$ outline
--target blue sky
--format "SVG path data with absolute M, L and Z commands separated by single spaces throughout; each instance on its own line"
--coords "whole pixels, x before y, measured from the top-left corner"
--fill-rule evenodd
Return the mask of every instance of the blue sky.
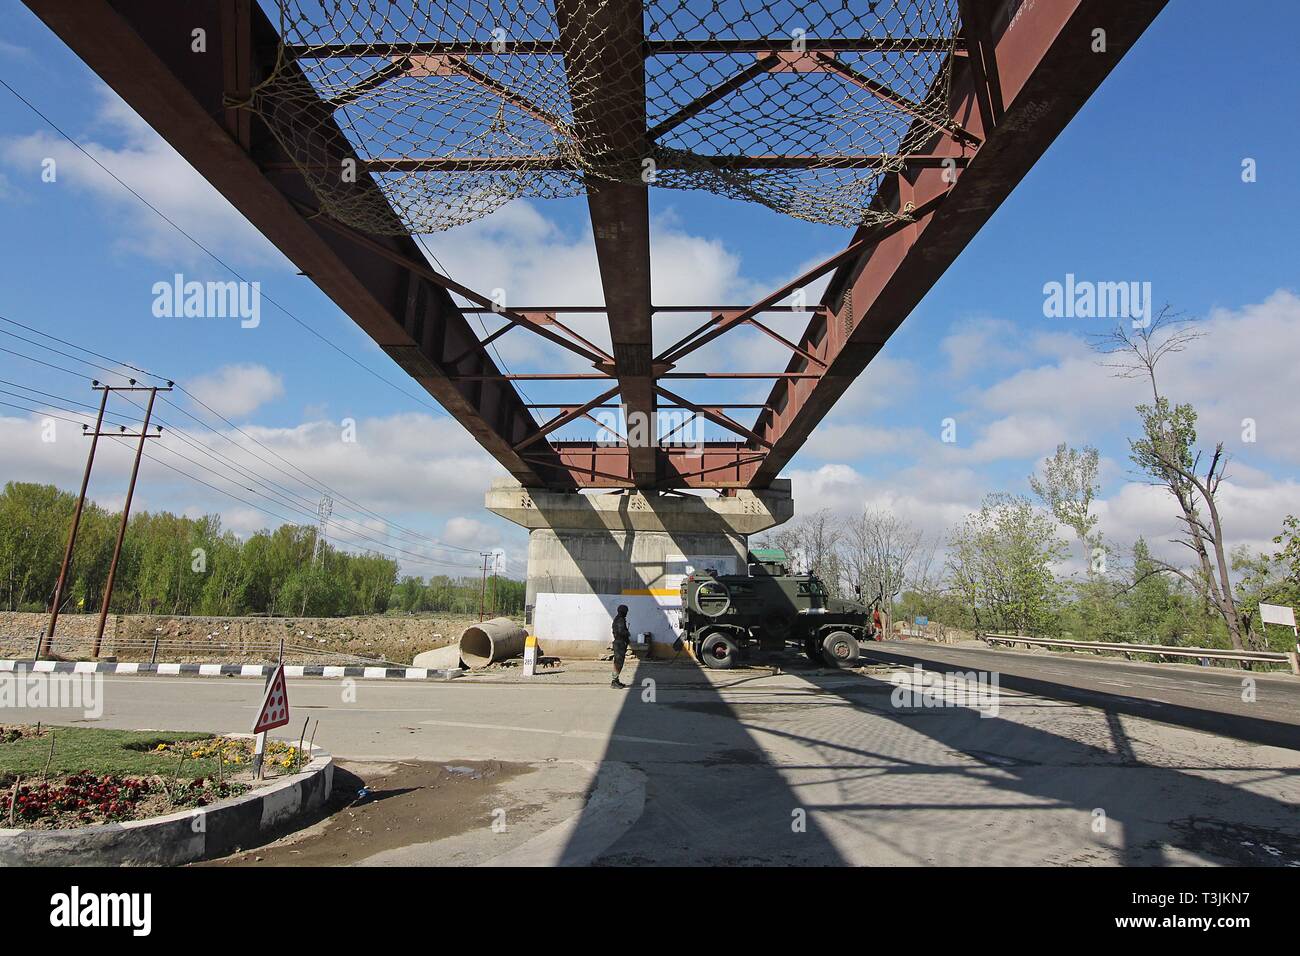
M 1072 273 L 1083 280 L 1151 282 L 1155 300 L 1205 319 L 1206 338 L 1169 368 L 1169 391 L 1201 408 L 1204 437 L 1224 439 L 1235 461 L 1225 500 L 1239 542 L 1260 546 L 1296 506 L 1300 427 L 1293 397 L 1300 382 L 1296 237 L 1300 200 L 1294 169 L 1300 132 L 1290 118 L 1298 92 L 1292 45 L 1300 27 L 1300 8 L 1282 0 L 1250 4 L 1250 16 L 1229 16 L 1207 0 L 1179 0 L 1160 17 L 919 306 L 789 469 L 801 510 L 813 503 L 847 511 L 869 503 L 892 508 L 937 535 L 992 490 L 1028 492 L 1025 477 L 1057 441 L 1094 444 L 1103 452 L 1103 529 L 1121 546 L 1140 534 L 1159 540 L 1174 533 L 1166 502 L 1127 473 L 1125 436 L 1134 432 L 1133 393 L 1098 369 L 1082 338 L 1107 322 L 1043 316 L 1043 284 Z M 218 197 L 16 0 L 1 0 L 0 76 L 155 205 L 304 322 L 406 392 L 387 386 L 316 339 L 267 301 L 257 329 L 240 329 L 225 320 L 154 318 L 151 285 L 180 271 L 189 279 L 226 279 L 229 274 L 80 156 L 9 92 L 0 88 L 0 315 L 176 379 L 292 462 L 372 510 L 437 540 L 472 550 L 502 546 L 518 571 L 523 534 L 482 511 L 481 493 L 500 469 L 342 314 Z M 848 233 L 703 194 L 653 190 L 656 302 L 750 301 L 843 246 Z M 429 237 L 428 245 L 456 279 L 483 291 L 504 287 L 512 305 L 597 302 L 599 290 L 582 199 L 512 203 L 488 220 Z M 31 416 L 0 405 L 0 477 L 77 484 L 81 438 L 37 445 Z M 146 462 L 139 505 L 196 513 L 217 510 L 242 534 L 275 520 Z M 703 352 L 696 367 L 754 370 L 785 365 L 779 347 L 746 331 Z M 0 378 L 90 402 L 88 383 L 0 352 Z M 543 370 L 554 355 L 517 330 L 501 340 L 501 353 L 513 371 Z M 125 456 L 112 452 L 91 491 L 107 505 L 121 500 Z M 468 552 L 430 547 L 431 566 L 408 565 L 417 574 L 475 563 Z M 562 400 L 594 394 L 591 386 L 526 384 L 533 400 Z M 768 386 L 750 383 L 728 389 L 736 402 L 761 400 Z M 1259 422 L 1259 441 L 1244 445 L 1239 422 L 1248 416 Z M 40 161 L 49 155 L 59 162 L 58 182 L 42 183 Z M 656 334 L 661 346 L 690 320 L 669 319 Z M 957 445 L 939 443 L 940 422 L 957 420 Z M 351 517 L 387 542 L 389 530 L 354 510 Z M 344 418 L 358 421 L 356 444 L 338 440 Z M 1244 158 L 1256 160 L 1257 182 L 1241 182 Z M 773 324 L 794 334 L 801 320 L 774 318 Z M 44 354 L 2 335 L 0 346 Z M 573 320 L 597 337 L 600 321 Z M 214 450 L 233 446 L 203 432 Z

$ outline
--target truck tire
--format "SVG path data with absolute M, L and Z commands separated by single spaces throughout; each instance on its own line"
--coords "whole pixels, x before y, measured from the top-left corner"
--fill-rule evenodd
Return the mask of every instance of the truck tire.
M 738 645 L 732 638 L 722 631 L 712 631 L 702 637 L 700 643 L 700 657 L 708 668 L 721 670 L 732 669 L 737 666 L 740 650 Z
M 851 633 L 841 630 L 835 630 L 828 633 L 822 642 L 822 654 L 827 665 L 844 669 L 855 667 L 859 658 L 859 646 L 856 638 Z

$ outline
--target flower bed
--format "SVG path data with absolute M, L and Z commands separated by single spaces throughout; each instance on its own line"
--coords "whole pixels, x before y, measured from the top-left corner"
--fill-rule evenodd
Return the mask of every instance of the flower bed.
M 253 741 L 247 738 L 113 731 L 81 728 L 6 726 L 0 729 L 0 828 L 61 829 L 142 819 L 205 806 L 241 794 L 261 784 L 252 773 Z M 264 758 L 264 770 L 268 780 L 298 772 L 307 760 L 298 746 L 269 740 Z M 50 750 L 50 757 L 35 764 L 44 768 L 58 755 L 64 766 L 55 766 L 53 772 L 33 770 L 32 750 Z
M 253 741 L 247 738 L 214 737 L 206 739 L 157 744 L 151 752 L 157 754 L 175 754 L 185 759 L 208 761 L 216 760 L 220 765 L 241 768 L 250 767 L 253 759 Z M 280 771 L 297 772 L 305 761 L 303 752 L 295 745 L 269 739 L 263 759 L 265 773 L 274 773 Z
M 246 784 L 233 781 L 217 781 L 207 778 L 166 782 L 162 778 L 146 779 L 77 773 L 58 781 L 16 785 L 9 793 L 13 814 L 12 827 L 34 829 L 62 829 L 105 823 L 148 818 L 180 810 L 205 806 L 217 800 L 239 795 L 249 789 Z

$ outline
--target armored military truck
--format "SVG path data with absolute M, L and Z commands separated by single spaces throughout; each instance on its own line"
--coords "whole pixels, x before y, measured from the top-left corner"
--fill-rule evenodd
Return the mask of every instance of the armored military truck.
M 871 609 L 863 604 L 831 597 L 823 582 L 813 574 L 790 574 L 787 555 L 781 549 L 757 549 L 750 552 L 747 574 L 719 574 L 711 568 L 689 574 L 681 584 L 681 627 L 683 640 L 689 641 L 697 658 L 710 668 L 731 669 L 755 646 L 765 652 L 798 649 L 816 664 L 851 668 L 859 657 L 859 641 L 874 638 Z

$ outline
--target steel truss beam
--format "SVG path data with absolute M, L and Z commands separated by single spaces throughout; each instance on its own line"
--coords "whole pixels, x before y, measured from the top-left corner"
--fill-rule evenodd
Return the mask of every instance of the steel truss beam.
M 765 487 L 777 476 L 840 397 L 1164 7 L 1166 0 L 1070 0 L 1024 5 L 1002 0 L 962 0 L 966 54 L 954 61 L 950 118 L 983 141 L 965 169 L 955 176 L 940 168 L 920 169 L 888 178 L 876 196 L 876 208 L 894 210 L 913 205 L 913 224 L 873 235 L 871 228 L 859 230 L 849 248 L 865 245 L 858 254 L 838 264 L 822 301 L 825 310 L 814 317 L 797 343 L 829 364 L 815 381 L 777 380 L 753 429 L 773 445 L 753 474 L 753 487 Z M 949 153 L 962 148 L 950 130 L 934 134 L 934 153 Z M 1100 29 L 1106 40 L 1105 52 L 1095 52 L 1092 42 Z M 685 353 L 669 351 L 662 358 L 672 362 Z M 804 360 L 796 356 L 787 368 L 797 370 Z
M 515 103 L 463 57 L 496 55 L 565 56 L 587 48 L 595 30 L 604 41 L 571 79 L 580 104 L 569 127 L 585 156 L 586 180 L 606 306 L 501 309 L 431 268 L 412 239 L 364 236 L 315 212 L 312 189 L 300 170 L 320 163 L 320 156 L 289 156 L 246 104 L 254 85 L 270 73 L 278 47 L 275 29 L 253 0 L 24 0 L 30 8 L 524 484 L 554 487 L 734 488 L 768 486 L 852 382 L 1160 11 L 1167 0 L 1058 0 L 1030 5 L 1008 0 L 959 0 L 963 26 L 952 62 L 948 118 L 936 123 L 915 103 L 839 61 L 835 54 L 854 51 L 933 53 L 952 47 L 945 39 L 809 38 L 797 65 L 785 37 L 737 40 L 647 39 L 641 35 L 641 3 L 608 0 L 595 10 L 584 0 L 555 0 L 559 39 L 512 43 L 362 43 L 290 50 L 303 59 L 374 56 L 374 72 L 344 98 L 401 75 L 463 75 Z M 719 156 L 716 165 L 751 169 L 884 168 L 872 209 L 893 218 L 858 230 L 846 249 L 751 306 L 654 307 L 650 299 L 649 220 L 646 187 L 626 182 L 626 169 L 654 153 L 652 139 L 767 70 L 830 70 L 910 114 L 927 147 L 906 156 Z M 648 130 L 643 60 L 682 54 L 755 54 L 755 65 Z M 316 99 L 307 120 L 327 136 L 330 155 L 350 156 L 371 172 L 431 172 L 553 168 L 552 158 L 455 156 L 360 160 L 332 119 L 332 104 Z M 785 372 L 677 372 L 676 363 L 726 332 L 752 324 L 793 353 Z M 593 373 L 504 375 L 487 354 L 491 342 L 519 326 L 593 362 Z M 646 415 L 655 441 L 641 447 L 547 440 L 553 430 L 608 406 Z M 756 405 L 696 404 L 656 384 L 667 378 L 775 379 L 768 401 Z M 657 435 L 656 406 L 683 409 L 742 435 L 743 441 L 676 445 Z M 762 313 L 795 311 L 778 303 L 809 282 L 830 274 L 830 284 L 801 336 L 791 340 L 756 320 Z M 511 382 L 539 380 L 605 380 L 612 387 L 589 401 L 559 405 L 524 404 Z M 712 318 L 656 356 L 650 345 L 655 312 L 707 312 Z M 564 311 L 607 314 L 612 356 L 555 320 Z M 500 312 L 507 323 L 480 341 L 464 314 Z M 202 28 L 209 39 L 206 56 L 191 53 L 192 31 Z M 726 413 L 741 407 L 760 411 L 749 429 Z M 383 199 L 372 178 L 360 176 L 353 188 Z M 531 411 L 558 408 L 558 416 L 539 427 Z M 1092 40 L 1103 30 L 1107 49 L 1094 53 Z M 474 304 L 457 308 L 452 292 Z
M 642 24 L 644 11 L 639 0 L 608 0 L 594 10 L 582 0 L 555 0 L 555 12 L 561 47 L 565 52 L 574 109 L 573 128 L 584 159 L 594 171 L 584 176 L 614 358 L 612 372 L 616 377 L 629 418 L 639 422 L 633 433 L 651 436 L 651 440 L 633 445 L 627 453 L 636 485 L 647 488 L 659 482 L 660 455 L 652 437 L 658 434 L 652 360 L 652 338 L 648 190 L 646 184 L 615 181 L 626 169 L 638 169 L 647 153 L 645 83 Z M 617 175 L 601 176 L 602 168 Z
M 745 442 L 710 442 L 700 445 L 668 444 L 658 450 L 663 474 L 653 487 L 662 489 L 681 488 L 698 488 L 733 489 L 747 487 L 763 455 Z M 571 484 L 593 488 L 622 488 L 639 487 L 635 481 L 627 447 L 623 445 L 605 445 L 590 441 L 558 441 L 552 443 L 560 459 L 560 464 L 536 462 L 539 469 Z
M 252 0 L 197 0 L 181 4 L 168 0 L 24 0 L 32 11 L 381 347 L 523 484 L 574 487 L 549 444 L 535 446 L 526 461 L 513 447 L 539 431 L 537 423 L 511 384 L 504 380 L 445 286 L 411 265 L 424 261 L 417 244 L 409 238 L 368 239 L 364 245 L 325 226 L 325 217 L 310 217 L 301 211 L 315 203 L 309 184 L 293 167 L 296 158 L 287 154 L 258 118 L 237 104 L 274 66 L 279 36 L 263 12 Z M 326 104 L 319 101 L 312 121 L 332 139 L 331 150 L 342 156 L 354 155 Z M 207 53 L 192 51 L 192 34 L 201 28 L 207 39 Z M 359 177 L 355 189 L 379 191 L 369 177 Z M 479 379 L 458 381 L 457 375 L 480 374 Z

